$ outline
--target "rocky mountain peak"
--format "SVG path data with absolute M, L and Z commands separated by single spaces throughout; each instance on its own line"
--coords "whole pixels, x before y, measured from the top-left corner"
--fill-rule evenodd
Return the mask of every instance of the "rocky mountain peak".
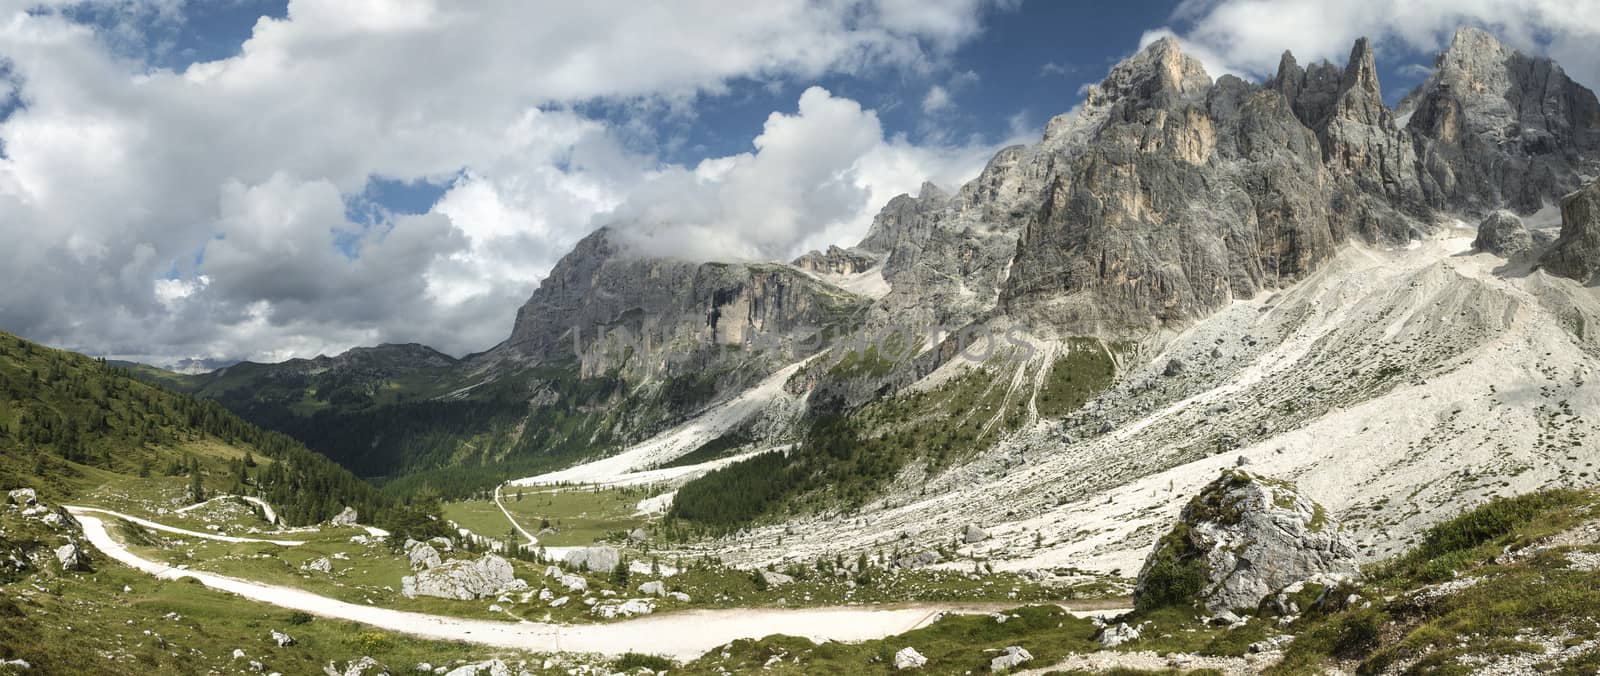
M 1379 84 L 1376 64 L 1369 38 L 1363 37 L 1355 41 L 1343 78 L 1344 89 L 1347 95 L 1354 89 L 1364 95 L 1375 97 L 1381 101 L 1381 88 Z
M 1200 62 L 1184 54 L 1177 40 L 1169 36 L 1153 42 L 1138 53 L 1114 66 L 1108 75 L 1100 84 L 1089 88 L 1086 103 L 1093 106 L 1121 100 L 1147 101 L 1166 96 L 1179 96 L 1203 93 L 1211 87 L 1212 80 Z
M 1491 35 L 1474 27 L 1458 30 L 1448 49 L 1437 57 L 1433 75 L 1402 103 L 1410 130 L 1417 138 L 1435 203 L 1472 213 L 1487 213 L 1502 204 L 1523 215 L 1535 212 L 1581 186 L 1581 175 L 1594 175 L 1600 162 L 1600 103 L 1593 92 L 1573 81 L 1549 58 L 1530 57 L 1503 45 Z

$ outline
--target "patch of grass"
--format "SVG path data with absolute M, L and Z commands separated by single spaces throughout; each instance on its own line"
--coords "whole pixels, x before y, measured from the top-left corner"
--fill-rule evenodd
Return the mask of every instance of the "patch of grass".
M 1036 404 L 1040 417 L 1057 418 L 1074 412 L 1110 385 L 1115 377 L 1116 366 L 1110 351 L 1115 348 L 1098 340 L 1086 338 L 1072 338 L 1067 341 L 1066 355 L 1057 359 L 1050 367 L 1050 372 L 1037 394 Z
M 1455 571 L 1497 554 L 1514 540 L 1528 541 L 1528 536 L 1518 537 L 1519 530 L 1540 520 L 1549 523 L 1573 521 L 1572 517 L 1558 518 L 1557 514 L 1588 503 L 1590 497 L 1583 491 L 1559 489 L 1494 500 L 1428 529 L 1419 545 L 1398 559 L 1375 568 L 1372 577 L 1394 584 L 1439 582 L 1453 577 Z

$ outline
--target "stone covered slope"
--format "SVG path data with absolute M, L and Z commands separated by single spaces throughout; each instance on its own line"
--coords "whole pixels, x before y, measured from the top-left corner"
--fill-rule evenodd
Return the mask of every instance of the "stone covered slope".
M 1292 481 L 1347 526 L 1362 562 L 1397 554 L 1438 517 L 1492 497 L 1592 479 L 1592 463 L 1600 462 L 1600 441 L 1583 422 L 1600 416 L 1600 391 L 1593 386 L 1600 336 L 1590 329 L 1600 318 L 1600 300 L 1591 291 L 1541 272 L 1506 275 L 1504 259 L 1472 252 L 1472 234 L 1463 228 L 1431 237 L 1410 248 L 1347 247 L 1303 283 L 1271 296 L 1237 302 L 1188 328 L 1151 359 L 1131 365 L 1113 388 L 1064 421 L 1041 420 L 1006 439 L 965 466 L 897 488 L 858 514 L 806 519 L 792 527 L 759 528 L 721 549 L 731 561 L 755 562 L 881 547 L 910 533 L 913 542 L 946 540 L 970 522 L 983 526 L 992 537 L 963 549 L 1006 570 L 1065 566 L 1132 576 L 1150 545 L 1167 531 L 1181 506 L 1219 471 L 1244 461 L 1249 471 Z M 1167 376 L 1174 359 L 1186 367 Z

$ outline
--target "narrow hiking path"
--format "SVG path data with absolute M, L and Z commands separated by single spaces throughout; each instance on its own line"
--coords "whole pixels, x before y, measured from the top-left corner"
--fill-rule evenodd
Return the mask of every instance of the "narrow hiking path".
M 272 524 L 276 525 L 278 521 L 277 514 L 271 505 L 262 499 L 251 496 L 226 494 L 216 496 L 207 500 L 174 510 L 177 513 L 186 513 L 194 510 L 216 501 L 232 498 L 238 498 L 250 503 L 262 509 L 265 520 Z
M 128 521 L 143 527 L 186 536 L 232 543 L 264 543 L 285 546 L 299 546 L 307 543 L 302 540 L 285 540 L 232 536 L 188 530 L 101 508 L 68 505 L 66 509 L 81 521 L 86 518 L 94 518 L 87 515 L 98 514 Z
M 502 489 L 505 484 L 501 484 L 496 486 L 494 493 L 494 501 L 496 505 L 505 517 L 511 524 L 527 541 L 526 545 L 535 546 L 538 544 L 538 538 L 522 526 L 511 513 L 508 508 L 504 505 L 502 497 Z

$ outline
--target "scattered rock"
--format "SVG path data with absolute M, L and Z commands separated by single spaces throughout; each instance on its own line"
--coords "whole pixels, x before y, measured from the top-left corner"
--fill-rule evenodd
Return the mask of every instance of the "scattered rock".
M 1163 377 L 1175 377 L 1183 374 L 1186 370 L 1186 366 L 1184 362 L 1175 358 L 1168 361 L 1162 373 Z
M 588 587 L 587 579 L 578 575 L 562 575 L 559 579 L 559 583 L 570 592 L 580 592 L 587 591 Z
M 274 630 L 270 632 L 271 638 L 278 647 L 290 647 L 296 645 L 297 641 L 291 636 L 285 633 Z
M 902 568 L 919 568 L 938 563 L 942 561 L 942 557 L 938 552 L 931 550 L 923 550 L 903 555 L 894 562 L 896 566 Z
M 1251 643 L 1248 648 L 1251 653 L 1263 653 L 1279 651 L 1285 648 L 1294 641 L 1294 636 L 1286 634 Z
M 604 619 L 612 619 L 620 617 L 627 617 L 650 614 L 654 611 L 654 603 L 648 599 L 631 599 L 618 604 L 610 604 L 596 605 L 591 612 Z
M 461 666 L 447 672 L 444 676 L 511 676 L 512 672 L 506 664 L 497 658 L 489 661 Z
M 326 573 L 332 573 L 332 561 L 327 557 L 320 557 L 302 565 L 302 570 Z
M 794 578 L 785 574 L 767 570 L 761 570 L 759 573 L 767 585 L 775 587 L 790 584 L 794 582 Z
M 906 647 L 897 652 L 894 656 L 894 666 L 896 670 L 919 669 L 923 667 L 927 662 L 927 658 L 912 647 Z
M 386 667 L 370 656 L 363 656 L 357 660 L 351 661 L 342 673 L 332 669 L 331 663 L 326 671 L 331 676 L 375 676 L 386 675 L 390 673 Z
M 647 596 L 660 597 L 666 595 L 666 589 L 663 583 L 659 581 L 650 581 L 640 584 L 638 588 L 639 593 Z
M 11 490 L 8 494 L 8 499 L 14 504 L 21 506 L 30 506 L 37 503 L 37 494 L 35 489 L 29 488 Z
M 998 672 L 1013 669 L 1033 659 L 1031 654 L 1026 650 L 1018 646 L 1008 646 L 1003 654 L 992 659 L 990 667 L 991 671 Z
M 638 543 L 648 540 L 648 534 L 643 528 L 635 528 L 628 533 L 628 538 L 631 542 Z
M 1228 610 L 1223 610 L 1213 615 L 1209 620 L 1209 624 L 1221 626 L 1230 626 L 1244 621 L 1240 616 L 1233 612 Z
M 1110 649 L 1138 639 L 1140 635 L 1138 628 L 1122 623 L 1106 627 L 1103 631 L 1099 640 L 1102 648 Z

